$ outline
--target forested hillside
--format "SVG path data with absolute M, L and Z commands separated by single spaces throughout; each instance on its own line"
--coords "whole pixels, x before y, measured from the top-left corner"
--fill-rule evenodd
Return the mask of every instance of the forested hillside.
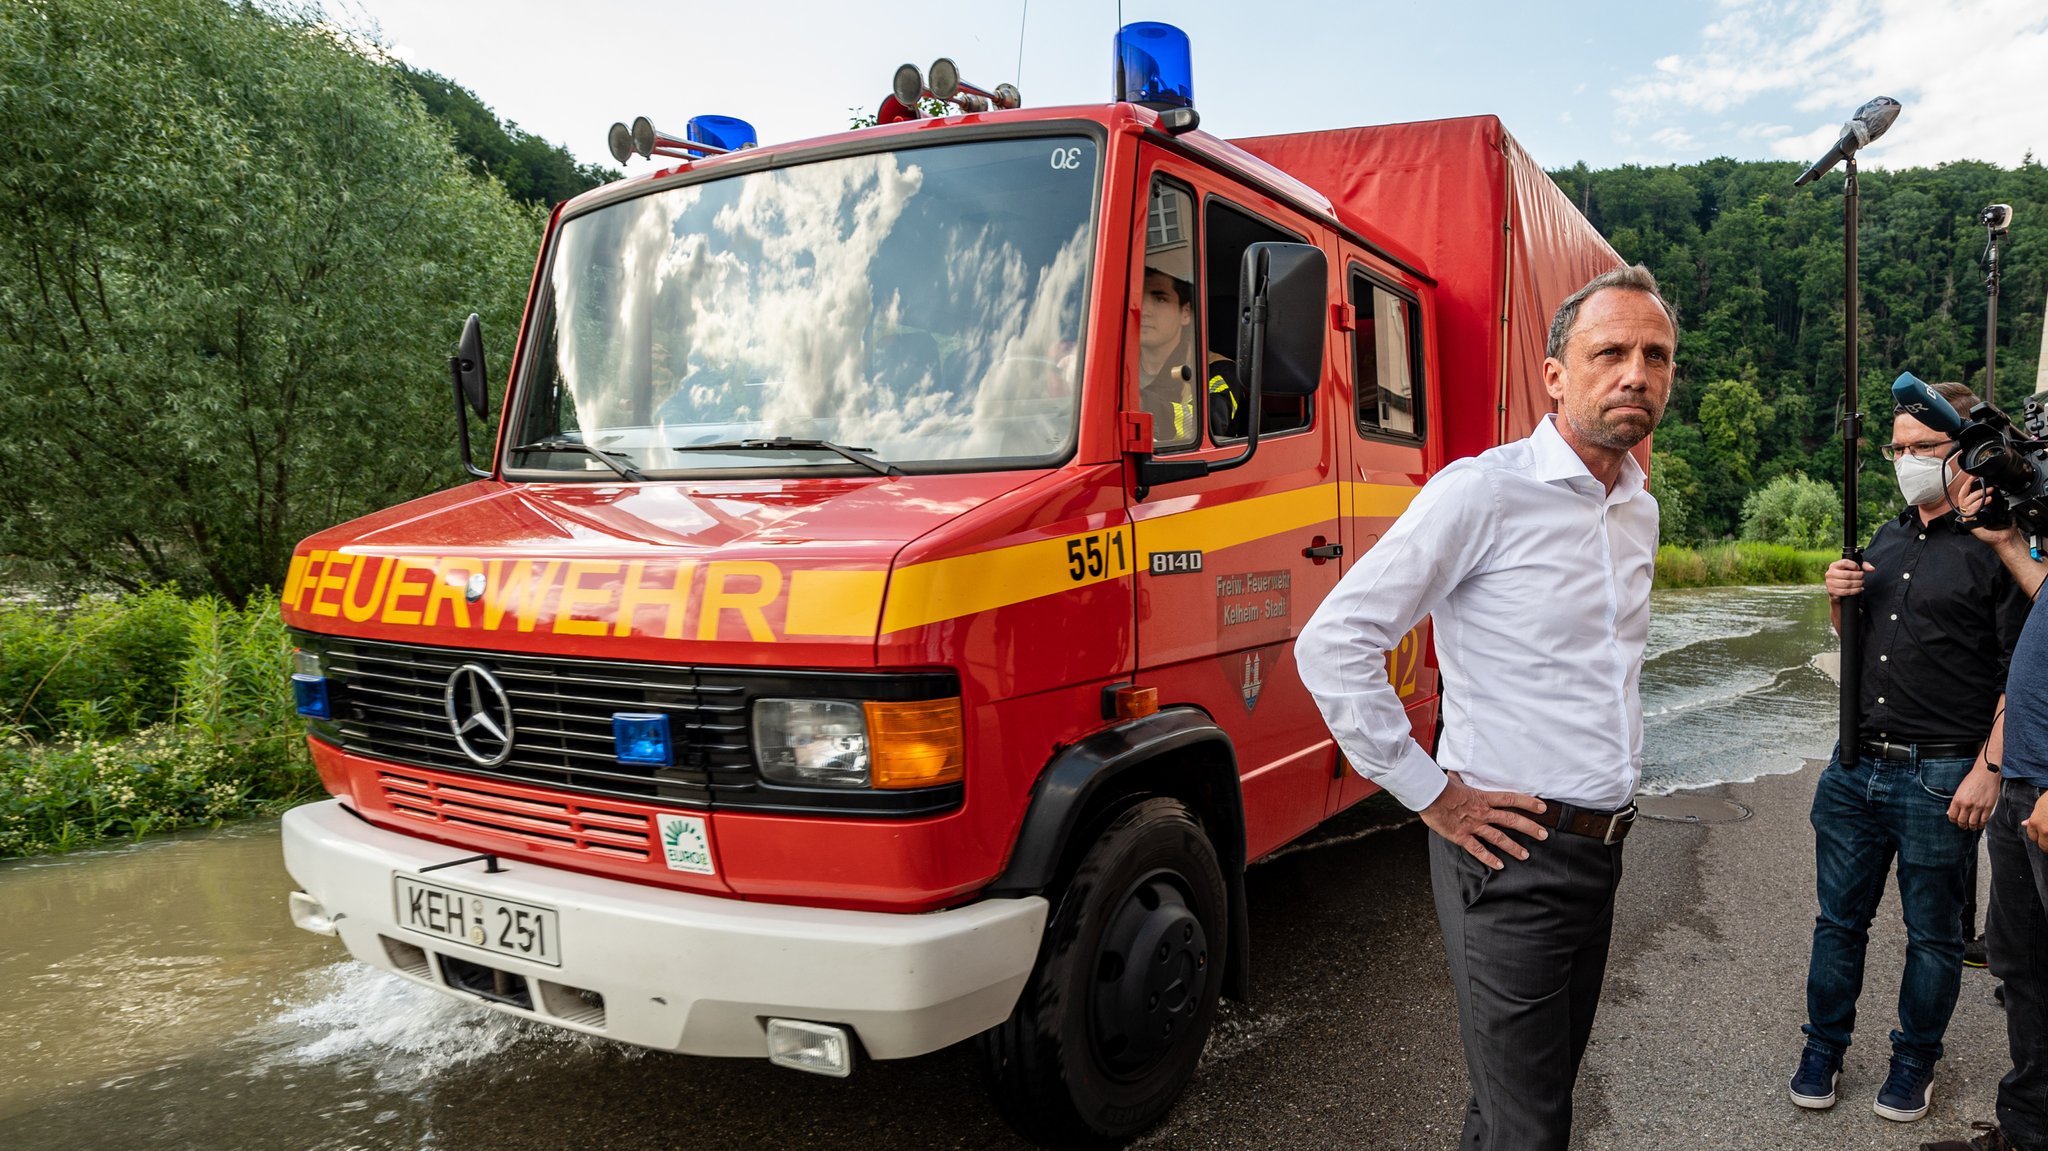
M 578 165 L 566 147 L 521 131 L 516 123 L 504 123 L 470 90 L 433 72 L 397 65 L 393 72 L 401 85 L 419 97 L 429 115 L 452 131 L 452 142 L 475 174 L 494 176 L 514 199 L 552 209 L 553 205 L 620 176 L 620 172 L 597 165 Z M 590 125 L 594 139 L 605 125 Z
M 1711 539 L 1737 533 L 1745 495 L 1774 478 L 1796 472 L 1833 484 L 1839 479 L 1843 272 L 1841 172 L 1795 190 L 1800 164 L 1719 159 L 1681 167 L 1556 170 L 1551 175 L 1626 258 L 1648 264 L 1682 315 L 1678 386 L 1655 440 L 1657 484 L 1665 494 L 1666 539 Z M 1995 201 L 2013 205 L 2015 224 L 2005 243 L 1999 309 L 1996 401 L 2017 416 L 2019 399 L 2033 392 L 2048 271 L 2048 170 L 2031 158 L 2015 170 L 1970 161 L 1894 172 L 1866 168 L 1860 173 L 1861 395 L 1867 453 L 1859 489 L 1866 524 L 1900 507 L 1887 467 L 1875 454 L 1891 420 L 1890 381 L 1906 369 L 1929 381 L 1958 380 L 1982 392 L 1986 295 L 1981 260 L 1987 239 L 1976 214 Z

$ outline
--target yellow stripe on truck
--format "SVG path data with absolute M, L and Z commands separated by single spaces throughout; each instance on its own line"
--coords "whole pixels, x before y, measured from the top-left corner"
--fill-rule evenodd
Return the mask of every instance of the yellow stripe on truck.
M 906 630 L 998 608 L 1125 576 L 1133 569 L 1133 544 L 1128 526 L 1010 546 L 910 565 L 895 573 L 882 620 L 882 633 Z M 1081 574 L 1074 574 L 1077 548 Z
M 1267 539 L 1337 518 L 1330 486 L 1314 486 L 1159 516 L 1124 525 L 912 564 L 891 575 L 885 570 L 795 569 L 762 560 L 486 560 L 463 556 L 385 555 L 316 550 L 292 559 L 282 597 L 287 608 L 320 616 L 399 626 L 590 635 L 714 639 L 865 638 L 873 635 L 878 614 L 882 634 L 926 626 L 1121 578 L 1150 567 L 1149 552 L 1216 551 Z M 1407 486 L 1353 483 L 1343 493 L 1355 516 L 1392 517 L 1404 510 L 1416 492 Z M 483 576 L 484 595 L 472 603 L 463 589 L 474 576 Z
M 1336 495 L 1326 484 L 1138 520 L 1135 527 L 1143 536 L 1142 555 L 1134 545 L 1129 528 L 1034 542 L 909 565 L 894 576 L 880 630 L 886 634 L 996 609 L 1147 569 L 1151 552 L 1195 550 L 1213 551 L 1253 542 L 1337 518 Z M 1348 514 L 1392 518 L 1404 511 L 1419 489 L 1405 485 L 1348 483 L 1345 494 L 1354 509 Z M 1071 547 L 1092 537 L 1100 541 L 1105 557 L 1103 573 L 1073 576 Z M 1113 545 L 1122 536 L 1122 553 Z M 1113 563 L 1121 554 L 1124 566 Z
M 863 571 L 807 569 L 792 571 L 784 631 L 791 636 L 841 637 L 867 637 L 879 612 L 887 582 L 886 570 Z

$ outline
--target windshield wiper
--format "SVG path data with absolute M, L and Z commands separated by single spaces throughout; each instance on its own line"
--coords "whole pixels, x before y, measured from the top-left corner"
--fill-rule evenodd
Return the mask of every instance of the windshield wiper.
M 851 447 L 820 439 L 802 439 L 786 437 L 778 437 L 770 439 L 747 439 L 704 444 L 677 446 L 674 451 L 797 450 L 825 451 L 837 454 L 882 475 L 897 476 L 903 474 L 898 468 L 868 454 L 872 449 Z
M 620 463 L 615 457 L 632 458 L 624 453 L 608 452 L 577 440 L 557 437 L 532 442 L 514 447 L 512 451 L 582 452 L 598 460 L 623 478 L 635 482 L 645 482 L 648 478 L 628 464 Z

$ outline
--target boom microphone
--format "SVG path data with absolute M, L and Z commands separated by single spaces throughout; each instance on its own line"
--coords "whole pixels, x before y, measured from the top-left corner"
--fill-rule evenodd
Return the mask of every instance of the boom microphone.
M 1910 372 L 1902 372 L 1891 387 L 1897 411 L 1911 416 L 1931 429 L 1952 436 L 1962 428 L 1963 421 L 1950 403 Z
M 1897 117 L 1901 109 L 1900 103 L 1894 98 L 1879 96 L 1861 105 L 1844 125 L 1841 136 L 1829 151 L 1794 182 L 1794 187 L 1803 186 L 1831 170 L 1840 162 L 1854 156 L 1857 151 L 1883 135 Z

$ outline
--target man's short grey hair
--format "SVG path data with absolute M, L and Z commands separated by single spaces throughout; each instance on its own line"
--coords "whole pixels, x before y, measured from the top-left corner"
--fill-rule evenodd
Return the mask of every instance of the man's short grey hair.
M 1595 277 L 1559 305 L 1549 329 L 1545 356 L 1561 359 L 1580 310 L 1585 300 L 1601 290 L 1614 289 L 1644 293 L 1655 299 L 1663 309 L 1671 325 L 1674 338 L 1674 351 L 1679 328 L 1678 314 L 1673 305 L 1663 297 L 1654 276 L 1644 265 L 1617 267 Z

